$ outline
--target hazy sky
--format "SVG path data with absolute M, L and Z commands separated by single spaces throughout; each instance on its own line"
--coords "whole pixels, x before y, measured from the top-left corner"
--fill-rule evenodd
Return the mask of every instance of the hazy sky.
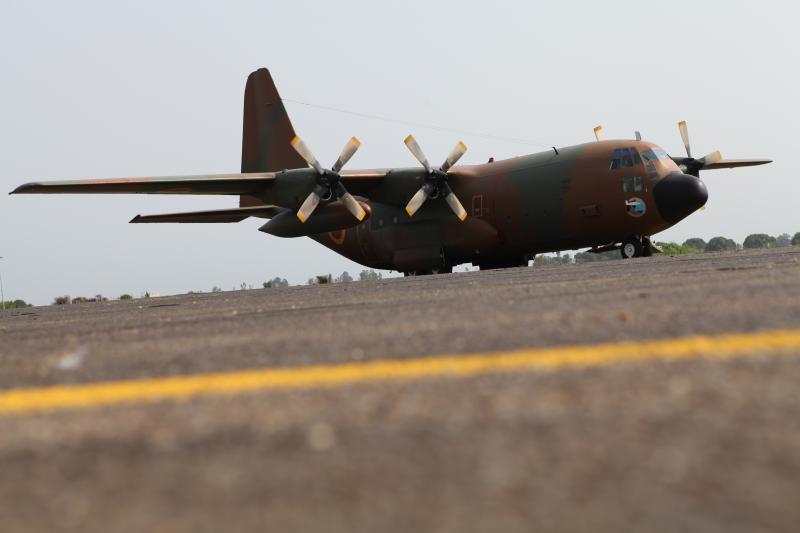
M 800 232 L 800 181 L 796 160 L 800 42 L 796 26 L 800 11 L 793 2 L 463 2 L 284 2 L 115 2 L 105 1 L 49 2 L 3 0 L 0 27 L 0 183 L 4 192 L 30 180 L 239 172 L 243 90 L 247 74 L 262 65 L 270 68 L 283 97 L 343 109 L 560 146 L 590 141 L 594 125 L 604 124 L 606 138 L 631 138 L 635 129 L 673 154 L 683 155 L 676 122 L 688 120 L 694 152 L 701 155 L 719 148 L 726 157 L 770 157 L 776 161 L 770 166 L 703 173 L 711 196 L 707 208 L 658 236 L 657 241 L 725 235 L 740 241 L 751 232 Z M 362 269 L 309 239 L 282 239 L 257 232 L 261 220 L 215 225 L 128 225 L 135 214 L 229 207 L 237 203 L 235 197 L 1 195 L 0 268 L 7 296 L 44 304 L 57 295 L 171 293 L 253 284 L 281 275 L 298 284 L 314 274 Z M 364 144 L 347 168 L 415 165 L 402 140 L 412 130 L 431 160 L 441 160 L 458 139 L 467 143 L 466 164 L 541 150 L 539 146 L 405 126 L 286 103 L 296 129 L 322 161 L 332 163 L 346 139 L 355 133 Z

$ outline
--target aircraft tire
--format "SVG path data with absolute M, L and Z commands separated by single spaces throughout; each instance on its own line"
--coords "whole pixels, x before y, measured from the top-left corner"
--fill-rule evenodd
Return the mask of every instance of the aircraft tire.
M 423 270 L 404 272 L 404 277 L 421 276 L 425 275 L 442 274 L 447 274 L 452 273 L 452 267 L 440 267 L 436 268 L 427 270 Z
M 620 249 L 621 255 L 623 259 L 628 259 L 642 256 L 643 252 L 643 246 L 641 241 L 637 236 L 632 236 L 622 241 Z

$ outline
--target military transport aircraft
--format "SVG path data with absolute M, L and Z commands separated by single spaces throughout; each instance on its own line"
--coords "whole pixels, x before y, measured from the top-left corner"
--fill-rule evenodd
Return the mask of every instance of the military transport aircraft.
M 351 137 L 330 170 L 322 166 L 305 143 L 297 137 L 269 71 L 260 68 L 249 76 L 245 90 L 241 174 L 35 182 L 22 185 L 12 193 L 117 193 L 239 195 L 239 207 L 218 210 L 136 216 L 131 223 L 209 223 L 238 222 L 248 217 L 270 219 L 258 230 L 281 237 L 309 237 L 356 262 L 371 268 L 395 270 L 411 275 L 450 272 L 455 265 L 471 263 L 485 269 L 526 265 L 536 253 L 585 248 L 597 251 L 620 249 L 624 258 L 650 255 L 655 251 L 649 236 L 663 231 L 702 207 L 707 202 L 707 188 L 699 178 L 699 171 L 770 163 L 770 159 L 724 160 L 718 151 L 697 159 L 692 157 L 686 123 L 678 123 L 687 157 L 673 157 L 636 133 L 636 140 L 603 140 L 600 127 L 594 129 L 597 141 L 479 165 L 454 166 L 468 148 L 460 141 L 438 167 L 431 164 L 411 134 L 404 141 L 420 167 L 345 171 L 341 170 L 361 144 Z

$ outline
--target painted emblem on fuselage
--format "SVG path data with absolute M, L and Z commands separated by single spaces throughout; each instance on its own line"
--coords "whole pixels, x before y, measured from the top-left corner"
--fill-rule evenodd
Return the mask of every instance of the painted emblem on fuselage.
M 346 235 L 346 228 L 338 231 L 329 232 L 328 235 L 333 242 L 338 245 L 342 245 L 345 239 Z
M 647 209 L 646 204 L 642 199 L 637 197 L 633 197 L 625 201 L 626 211 L 630 216 L 637 218 L 643 216 L 646 212 Z

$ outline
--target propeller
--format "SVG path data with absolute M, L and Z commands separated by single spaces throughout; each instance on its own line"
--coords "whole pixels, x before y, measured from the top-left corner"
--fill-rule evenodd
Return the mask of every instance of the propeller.
M 602 131 L 602 125 L 599 125 L 594 128 L 594 134 L 598 142 L 603 140 Z
M 699 177 L 699 172 L 704 168 L 722 160 L 722 154 L 718 151 L 712 152 L 701 158 L 697 159 L 692 157 L 691 152 L 688 129 L 686 121 L 680 121 L 678 124 L 681 137 L 688 157 L 681 159 L 678 164 L 683 171 L 688 174 Z
M 464 221 L 467 217 L 467 213 L 460 201 L 449 186 L 447 172 L 464 154 L 468 149 L 462 141 L 457 143 L 439 169 L 433 169 L 416 141 L 412 135 L 408 135 L 404 142 L 414 156 L 426 170 L 425 183 L 414 195 L 408 203 L 405 210 L 412 217 L 428 198 L 433 197 L 443 196 L 447 204 L 460 220 Z
M 356 137 L 352 137 L 345 145 L 336 161 L 330 170 L 324 169 L 307 146 L 299 137 L 295 136 L 291 142 L 292 146 L 297 152 L 318 174 L 315 187 L 303 203 L 297 213 L 298 219 L 303 223 L 310 217 L 321 201 L 326 201 L 334 197 L 339 198 L 351 214 L 361 222 L 365 217 L 366 212 L 349 192 L 341 182 L 340 170 L 352 157 L 358 149 L 361 143 Z

